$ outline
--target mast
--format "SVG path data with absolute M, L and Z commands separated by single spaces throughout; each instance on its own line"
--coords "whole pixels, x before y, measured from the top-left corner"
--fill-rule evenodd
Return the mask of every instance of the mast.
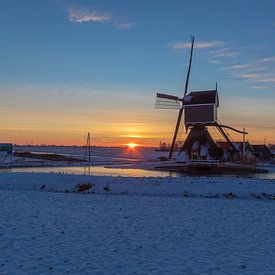
M 245 150 L 246 152 L 245 147 L 245 128 L 243 128 L 243 155 L 245 155 Z
M 90 137 L 90 133 L 89 131 L 87 137 L 86 141 L 85 150 L 84 160 L 85 160 L 87 159 L 87 155 L 88 155 L 88 160 L 90 163 L 91 159 L 91 146 Z

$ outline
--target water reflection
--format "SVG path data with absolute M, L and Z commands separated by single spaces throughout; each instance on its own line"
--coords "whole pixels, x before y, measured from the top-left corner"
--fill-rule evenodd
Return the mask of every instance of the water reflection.
M 174 177 L 179 177 L 178 173 L 163 171 L 155 171 L 139 169 L 119 168 L 108 168 L 101 166 L 76 166 L 74 167 L 33 167 L 17 168 L 5 169 L 5 172 L 21 172 L 52 173 L 58 173 L 86 175 L 107 176 L 114 176 L 135 177 L 169 177 L 167 176 Z
M 174 172 L 162 171 L 157 171 L 140 169 L 122 168 L 108 168 L 101 166 L 72 166 L 70 167 L 35 167 L 15 168 L 0 170 L 0 172 L 24 172 L 47 173 L 56 173 L 73 174 L 84 175 L 107 176 L 111 176 L 134 177 L 182 177 L 186 176 L 186 174 Z M 261 174 L 241 175 L 243 176 L 238 175 L 238 177 L 245 177 L 261 179 L 275 179 L 275 170 L 271 168 L 270 173 L 265 174 Z M 235 175 L 220 175 L 222 177 L 235 177 Z M 219 175 L 192 175 L 195 176 L 219 176 Z

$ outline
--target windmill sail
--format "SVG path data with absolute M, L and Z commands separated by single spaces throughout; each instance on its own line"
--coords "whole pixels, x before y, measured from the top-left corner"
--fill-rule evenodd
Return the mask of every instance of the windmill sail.
M 182 103 L 182 106 L 179 111 L 178 117 L 174 134 L 173 139 L 169 156 L 169 159 L 171 159 L 175 145 L 176 140 L 180 124 L 183 112 L 184 105 Z M 186 96 L 188 89 L 189 80 L 191 67 L 192 61 L 193 52 L 194 42 L 194 36 L 192 36 L 191 39 L 191 49 L 190 54 L 189 65 L 186 80 L 185 86 L 184 97 Z
M 158 93 L 157 94 L 155 106 L 156 109 L 180 109 L 181 107 L 181 99 L 175 96 L 166 94 Z

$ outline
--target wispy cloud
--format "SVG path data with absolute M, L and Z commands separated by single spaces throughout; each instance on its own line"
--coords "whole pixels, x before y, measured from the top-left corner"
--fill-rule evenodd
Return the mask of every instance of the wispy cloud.
M 210 60 L 209 63 L 212 64 L 220 64 L 220 61 L 218 60 Z
M 204 49 L 215 48 L 220 47 L 224 45 L 224 42 L 222 41 L 197 41 L 199 42 L 195 42 L 194 47 L 198 49 Z M 180 42 L 175 42 L 170 44 L 172 49 L 177 50 L 182 50 L 188 48 L 190 48 L 190 43 L 182 42 L 178 41 Z
M 70 21 L 75 23 L 96 22 L 102 23 L 110 21 L 111 19 L 110 15 L 106 13 L 102 14 L 92 10 L 89 10 L 85 8 L 69 8 L 68 11 L 68 16 Z
M 263 86 L 262 86 L 252 86 L 249 88 L 257 90 L 262 90 L 267 88 Z
M 226 57 L 230 58 L 239 56 L 240 53 L 231 49 L 232 48 L 220 48 L 222 49 L 217 49 L 217 50 L 212 52 L 212 54 L 215 56 L 213 57 L 220 58 Z
M 252 66 L 251 68 L 247 68 L 247 71 L 253 72 L 254 71 L 266 71 L 268 68 L 264 66 L 253 66 L 255 67 Z
M 239 64 L 233 65 L 225 69 L 227 69 L 235 71 L 240 71 L 247 72 L 252 73 L 250 72 L 264 71 L 268 68 L 264 66 L 260 66 L 257 64 L 252 63 L 250 64 Z
M 266 57 L 268 58 L 254 59 L 255 60 L 248 62 L 250 63 L 239 64 L 233 65 L 227 68 L 227 69 L 232 72 L 230 74 L 235 77 L 237 77 L 251 81 L 255 83 L 256 85 L 250 88 L 255 89 L 257 89 L 254 87 L 261 87 L 262 90 L 262 88 L 261 83 L 270 84 L 271 84 L 275 83 L 274 70 L 273 62 L 271 63 L 267 63 L 272 61 L 274 57 Z
M 275 84 L 275 55 L 259 57 L 259 53 L 264 52 L 263 46 L 268 46 L 267 41 L 262 45 L 252 45 L 235 48 L 234 45 L 223 41 L 217 40 L 215 41 L 195 41 L 195 47 L 199 49 L 207 49 L 204 53 L 203 58 L 207 60 L 209 64 L 216 64 L 215 70 L 225 72 L 230 77 L 239 78 L 253 89 L 257 90 L 270 89 Z M 190 43 L 176 42 L 168 45 L 174 50 L 179 51 L 183 49 L 190 48 Z
M 258 59 L 258 62 L 265 63 L 271 63 L 275 62 L 275 56 L 271 56 L 269 57 Z
M 114 27 L 118 28 L 116 29 L 125 30 L 129 30 L 133 28 L 134 24 L 133 22 L 129 22 L 123 23 L 115 22 L 113 23 Z
M 270 73 L 266 72 L 256 73 L 252 73 L 248 71 L 244 70 L 243 71 L 235 72 L 230 73 L 231 76 L 239 78 L 246 80 L 248 80 L 253 83 L 257 84 L 251 87 L 253 89 L 263 89 L 262 85 L 260 84 L 264 83 L 267 84 L 271 84 L 275 83 L 275 77 Z
M 239 78 L 250 79 L 256 79 L 260 76 L 257 74 L 241 74 L 237 76 L 241 77 Z
M 248 69 L 252 68 L 252 65 L 250 64 L 236 64 L 238 65 L 234 65 L 229 68 L 240 70 L 244 69 Z
M 267 78 L 263 78 L 259 80 L 260 82 L 269 83 L 275 83 L 275 77 L 269 77 Z
M 133 28 L 134 24 L 134 23 L 129 21 L 125 22 L 122 21 L 116 18 L 109 13 L 101 13 L 94 10 L 89 9 L 82 7 L 79 8 L 71 7 L 69 8 L 68 9 L 68 17 L 71 22 L 76 23 L 107 23 L 111 24 L 116 28 L 120 30 L 129 30 Z

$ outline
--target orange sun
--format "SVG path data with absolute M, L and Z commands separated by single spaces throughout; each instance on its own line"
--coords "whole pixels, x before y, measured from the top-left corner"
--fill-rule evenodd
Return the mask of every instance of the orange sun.
M 127 143 L 129 144 L 125 144 L 131 149 L 133 149 L 137 147 L 139 145 L 135 143 Z

